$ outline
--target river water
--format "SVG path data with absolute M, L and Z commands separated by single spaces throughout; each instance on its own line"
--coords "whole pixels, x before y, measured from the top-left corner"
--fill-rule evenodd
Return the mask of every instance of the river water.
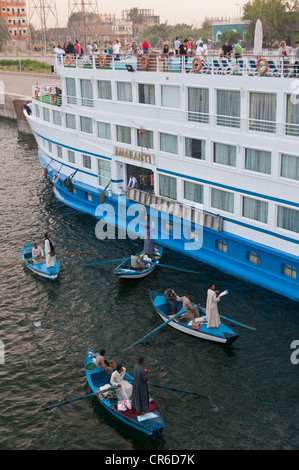
M 21 249 L 25 241 L 43 242 L 44 232 L 49 231 L 59 254 L 98 249 L 99 253 L 60 257 L 61 272 L 55 283 L 36 277 L 21 264 L 0 272 L 0 337 L 5 349 L 4 364 L 0 364 L 0 449 L 35 450 L 150 450 L 154 452 L 170 450 L 299 449 L 298 399 L 299 393 L 298 365 L 291 363 L 292 342 L 299 339 L 299 317 L 298 304 L 264 289 L 226 275 L 211 267 L 191 260 L 166 249 L 163 255 L 163 263 L 200 271 L 202 275 L 190 274 L 161 267 L 145 279 L 133 283 L 121 282 L 113 275 L 113 263 L 93 268 L 82 267 L 84 263 L 121 258 L 143 245 L 139 241 L 121 240 L 98 240 L 95 235 L 96 220 L 62 205 L 55 197 L 49 180 L 45 179 L 37 158 L 37 148 L 33 139 L 20 136 L 13 121 L 0 120 L 0 233 L 1 267 L 20 262 Z M 93 397 L 46 412 L 36 413 L 39 409 L 89 393 L 84 372 L 84 357 L 88 347 L 98 350 L 104 347 L 108 355 L 124 365 L 131 374 L 138 355 L 144 355 L 152 383 L 211 395 L 212 401 L 177 392 L 151 387 L 152 391 L 162 410 L 166 422 L 163 434 L 156 440 L 133 434 L 125 428 L 119 428 Z M 168 283 L 181 295 L 191 290 L 194 301 L 205 303 L 207 284 L 212 280 L 220 291 L 227 288 L 229 293 L 220 304 L 220 313 L 239 322 L 255 327 L 255 331 L 231 325 L 240 335 L 239 339 L 230 347 L 195 339 L 166 326 L 139 345 L 127 351 L 122 351 L 162 323 L 151 304 L 149 294 L 150 286 L 163 291 Z

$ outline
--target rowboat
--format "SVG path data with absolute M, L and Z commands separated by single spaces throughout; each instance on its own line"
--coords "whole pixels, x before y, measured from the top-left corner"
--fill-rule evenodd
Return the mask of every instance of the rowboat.
M 50 268 L 46 266 L 46 262 L 41 263 L 37 264 L 34 264 L 34 260 L 32 258 L 32 250 L 34 246 L 31 242 L 26 242 L 23 247 L 21 255 L 22 255 L 22 259 L 25 263 L 28 269 L 34 273 L 46 279 L 53 281 L 55 281 L 59 273 L 60 265 L 57 259 L 54 266 Z
M 141 269 L 135 269 L 131 267 L 130 257 L 124 261 L 116 268 L 114 272 L 117 277 L 121 279 L 136 279 L 143 278 L 150 274 L 156 267 L 158 263 L 159 263 L 163 253 L 163 249 L 161 246 L 155 245 L 155 253 L 149 256 L 145 255 L 143 251 L 136 254 L 143 262 L 144 267 Z
M 120 411 L 118 408 L 118 402 L 115 390 L 104 391 L 111 386 L 109 386 L 109 375 L 103 370 L 99 370 L 95 363 L 95 358 L 91 357 L 97 353 L 93 350 L 88 348 L 85 358 L 85 370 L 87 380 L 92 392 L 100 392 L 95 395 L 102 406 L 110 413 L 121 422 L 138 431 L 155 439 L 160 435 L 164 427 L 164 419 L 158 405 L 152 396 L 150 394 L 150 406 L 148 412 L 144 414 L 139 413 L 133 408 Z M 133 383 L 133 377 L 126 373 L 124 378 L 132 383 Z
M 186 323 L 181 322 L 179 317 L 167 324 L 175 329 L 195 337 L 211 341 L 230 345 L 238 339 L 239 335 L 224 323 L 222 321 L 218 327 L 219 328 L 208 328 L 204 310 L 200 306 L 198 310 L 202 313 L 201 322 L 197 323 L 197 327 L 192 322 Z M 169 321 L 172 317 L 168 315 L 169 311 L 169 308 L 165 300 L 163 295 L 159 295 L 159 293 L 153 289 L 150 289 L 150 297 L 154 307 L 161 318 L 165 322 Z M 182 315 L 186 311 L 182 307 L 182 302 L 178 300 L 178 308 Z

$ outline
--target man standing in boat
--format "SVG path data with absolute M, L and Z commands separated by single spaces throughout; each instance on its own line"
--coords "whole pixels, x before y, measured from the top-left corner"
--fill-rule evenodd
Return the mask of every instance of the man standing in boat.
M 45 245 L 44 245 L 46 257 L 46 264 L 47 268 L 50 268 L 55 266 L 56 262 L 56 254 L 54 246 L 50 238 L 50 234 L 46 232 L 45 237 Z
M 143 414 L 149 411 L 149 400 L 148 379 L 147 374 L 148 370 L 144 368 L 144 358 L 139 356 L 138 363 L 134 367 L 134 378 L 132 396 L 132 407 L 139 413 Z
M 207 322 L 208 322 L 207 327 L 210 328 L 218 328 L 219 324 L 221 323 L 220 320 L 220 316 L 218 312 L 218 305 L 217 305 L 221 298 L 216 295 L 220 292 L 215 290 L 215 286 L 214 284 L 210 284 L 207 293 L 206 312 Z

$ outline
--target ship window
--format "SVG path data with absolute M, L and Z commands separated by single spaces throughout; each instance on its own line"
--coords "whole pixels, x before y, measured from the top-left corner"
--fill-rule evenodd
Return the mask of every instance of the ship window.
M 98 81 L 98 98 L 101 99 L 111 100 L 112 98 L 111 82 L 109 81 L 102 80 Z
M 272 133 L 276 132 L 276 95 L 268 93 L 262 93 L 250 92 L 249 125 L 249 129 L 252 130 L 264 132 L 268 132 Z
M 73 151 L 68 150 L 68 159 L 70 163 L 75 163 L 75 152 Z
M 243 211 L 242 213 L 243 217 L 249 218 L 258 221 L 265 223 L 267 223 L 268 219 L 268 203 L 260 200 L 252 199 L 254 198 L 243 197 Z
M 294 232 L 299 233 L 299 210 L 297 210 L 289 208 L 282 206 L 278 206 L 277 217 L 277 226 L 286 230 L 288 230 Z
M 87 155 L 83 155 L 83 167 L 90 169 L 92 168 L 91 161 L 91 157 Z
M 194 122 L 209 123 L 209 90 L 204 88 L 188 88 L 188 120 Z
M 289 277 L 293 279 L 297 279 L 297 269 L 294 267 L 289 265 L 283 264 L 282 267 L 282 271 L 284 275 Z
M 48 146 L 49 152 L 53 153 L 52 152 L 52 142 L 48 141 Z
M 99 185 L 105 187 L 108 185 L 108 184 L 111 178 L 111 162 L 106 160 L 100 159 L 98 161 Z
M 190 138 L 185 138 L 185 155 L 188 157 L 204 160 L 205 158 L 205 150 L 206 146 L 205 144 L 205 140 L 201 140 Z
M 299 104 L 298 99 L 295 100 L 293 95 L 288 95 L 287 98 L 286 123 L 287 121 L 286 130 L 286 134 L 289 135 L 295 136 L 299 137 Z
M 131 144 L 131 128 L 126 126 L 117 125 L 116 127 L 117 133 L 117 141 L 120 142 L 124 143 Z
M 89 193 L 85 193 L 86 197 L 87 200 L 91 202 L 92 200 L 92 195 Z
M 155 105 L 155 86 L 150 84 L 140 84 L 138 85 L 139 97 L 139 103 L 154 105 Z
M 161 196 L 176 200 L 177 198 L 177 179 L 166 175 L 159 174 L 159 193 Z
M 203 185 L 190 182 L 186 181 L 184 181 L 184 198 L 191 201 L 198 203 L 203 204 Z
M 153 132 L 148 130 L 142 129 L 138 129 L 137 132 L 137 145 L 141 147 L 144 147 L 149 149 L 153 149 Z
M 59 158 L 63 158 L 63 151 L 61 147 L 59 146 L 57 146 L 57 155 Z
M 82 106 L 87 106 L 92 107 L 94 106 L 93 97 L 93 89 L 91 80 L 83 79 L 80 80 L 81 94 L 81 98 Z
M 271 174 L 271 152 L 254 149 L 245 148 L 245 169 L 252 171 L 259 172 L 267 174 Z
M 220 240 L 216 240 L 216 248 L 220 251 L 225 252 L 223 253 L 227 253 L 228 249 L 228 247 L 227 242 Z
M 67 98 L 67 102 L 70 104 L 77 104 L 76 91 L 76 82 L 74 78 L 66 78 L 66 86 Z
M 35 104 L 34 106 L 35 112 L 35 116 L 38 118 L 40 118 L 40 111 L 39 106 Z
M 217 90 L 217 125 L 223 126 L 234 127 L 240 127 L 240 91 L 222 90 Z
M 230 192 L 225 191 L 214 188 L 212 188 L 211 193 L 211 206 L 218 209 L 223 210 L 227 212 L 233 213 L 234 211 L 234 194 Z
M 247 254 L 247 260 L 254 264 L 259 265 L 260 263 L 260 255 L 257 254 L 257 253 L 250 251 L 248 251 Z
M 281 176 L 287 178 L 295 180 L 299 180 L 299 157 L 282 154 L 281 157 Z
M 54 109 L 53 114 L 53 122 L 56 126 L 57 125 L 61 126 L 62 124 L 61 113 L 59 111 L 55 111 Z
M 43 108 L 43 117 L 44 121 L 50 122 L 50 116 L 49 109 L 47 108 Z
M 179 108 L 181 107 L 180 98 L 180 87 L 174 86 L 170 86 L 162 85 L 161 90 L 161 105 L 164 107 Z
M 80 116 L 80 121 L 81 131 L 86 133 L 93 134 L 93 127 L 92 118 Z
M 102 122 L 98 122 L 97 124 L 98 132 L 98 137 L 103 139 L 110 140 L 111 140 L 111 127 L 109 123 Z
M 125 82 L 117 82 L 117 92 L 118 100 L 121 101 L 132 102 L 132 87 L 131 83 Z
M 235 146 L 218 143 L 214 143 L 214 162 L 217 163 L 221 164 L 235 167 L 236 165 L 236 148 Z
M 160 133 L 160 150 L 165 152 L 174 154 L 178 154 L 178 137 L 175 135 Z
M 76 119 L 75 115 L 67 113 L 66 114 L 66 127 L 70 129 L 76 129 Z

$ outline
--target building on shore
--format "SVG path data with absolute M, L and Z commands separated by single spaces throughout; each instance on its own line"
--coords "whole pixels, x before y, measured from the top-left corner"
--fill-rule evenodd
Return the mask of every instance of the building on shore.
M 239 33 L 243 41 L 245 40 L 245 36 L 246 30 L 250 22 L 248 21 L 243 21 L 240 19 L 235 19 L 237 20 L 230 19 L 232 20 L 227 20 L 217 21 L 213 22 L 212 29 L 212 37 L 213 43 L 217 43 L 221 42 L 221 37 L 224 32 L 227 31 L 233 30 L 235 32 Z
M 16 52 L 21 51 L 26 51 L 29 36 L 26 6 L 26 0 L 11 1 L 5 0 L 0 0 L 0 13 L 6 22 L 11 40 L 9 46 L 12 50 Z

